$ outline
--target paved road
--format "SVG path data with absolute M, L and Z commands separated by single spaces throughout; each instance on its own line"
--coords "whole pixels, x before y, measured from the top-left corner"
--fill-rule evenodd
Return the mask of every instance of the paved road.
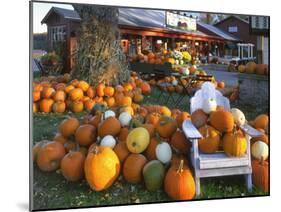
M 227 86 L 234 86 L 238 85 L 238 73 L 234 72 L 218 71 L 208 69 L 204 69 L 206 70 L 208 74 L 212 75 L 217 79 L 215 80 L 219 81 L 223 80 Z

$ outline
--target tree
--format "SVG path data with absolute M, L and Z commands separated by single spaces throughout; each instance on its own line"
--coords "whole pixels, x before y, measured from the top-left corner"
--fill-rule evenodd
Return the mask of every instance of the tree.
M 118 29 L 118 8 L 106 6 L 88 5 L 82 5 L 74 4 L 73 6 L 80 16 L 81 20 L 80 28 L 78 31 L 77 42 L 76 65 L 73 73 L 74 77 L 85 79 L 92 84 L 96 85 L 100 82 L 104 82 L 107 84 L 111 84 L 115 85 L 128 80 L 129 76 L 128 64 L 120 45 L 120 33 Z

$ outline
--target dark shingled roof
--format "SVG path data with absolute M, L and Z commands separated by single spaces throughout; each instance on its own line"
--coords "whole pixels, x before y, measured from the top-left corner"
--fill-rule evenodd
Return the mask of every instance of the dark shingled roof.
M 77 20 L 81 20 L 81 19 L 78 13 L 74 10 L 64 9 L 65 8 L 52 7 L 46 15 L 41 22 L 42 23 L 46 23 L 46 21 L 51 13 L 54 12 L 60 15 L 66 19 Z

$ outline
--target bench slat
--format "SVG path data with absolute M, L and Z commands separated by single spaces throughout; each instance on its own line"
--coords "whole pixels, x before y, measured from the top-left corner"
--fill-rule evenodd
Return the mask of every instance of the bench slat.
M 184 133 L 187 138 L 192 139 L 201 139 L 202 137 L 202 135 L 200 133 L 195 127 L 190 120 L 185 120 L 182 125 L 182 128 Z
M 234 167 L 226 168 L 208 169 L 203 169 L 197 170 L 198 177 L 202 178 L 206 177 L 210 177 L 223 176 L 236 175 L 251 174 L 252 172 L 252 171 L 251 167 L 247 166 L 242 166 L 240 167 Z

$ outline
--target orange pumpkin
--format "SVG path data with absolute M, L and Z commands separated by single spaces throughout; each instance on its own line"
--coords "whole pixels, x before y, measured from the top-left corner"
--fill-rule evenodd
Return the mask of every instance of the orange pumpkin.
M 64 91 L 66 87 L 66 84 L 64 83 L 59 83 L 54 87 L 56 91 L 60 90 Z
M 113 149 L 116 154 L 118 157 L 121 163 L 123 163 L 130 153 L 128 149 L 125 141 L 121 141 L 113 148 L 115 149 Z
M 147 94 L 151 93 L 151 88 L 149 84 L 150 83 L 144 82 L 143 82 L 140 87 L 142 91 L 143 94 Z
M 88 183 L 93 190 L 98 191 L 104 190 L 110 187 L 118 177 L 120 172 L 120 162 L 117 156 L 113 150 L 109 147 L 101 146 L 97 146 L 95 145 L 91 150 L 91 152 L 89 148 L 89 152 L 85 161 L 84 169 L 85 171 L 85 176 Z
M 142 127 L 146 129 L 147 129 L 148 133 L 149 131 L 150 137 L 154 137 L 155 135 L 155 128 L 153 124 L 146 123 L 139 126 Z
M 39 151 L 37 157 L 37 164 L 40 169 L 47 172 L 54 171 L 58 169 L 60 165 L 60 163 L 65 154 L 65 150 L 63 145 L 62 144 L 58 142 L 53 141 L 45 144 L 42 147 Z
M 146 118 L 146 123 L 152 124 L 155 128 L 160 119 L 161 115 L 158 113 L 154 112 L 149 114 L 148 114 Z
M 126 181 L 130 183 L 135 184 L 140 183 L 142 180 L 142 170 L 147 161 L 147 160 L 144 155 L 132 153 L 126 159 L 123 166 L 123 175 Z
M 59 133 L 56 133 L 55 138 L 54 136 L 53 141 L 59 142 L 64 145 L 66 142 L 68 140 Z
M 185 137 L 184 133 L 180 131 L 176 131 L 173 135 L 170 141 L 171 146 L 178 152 L 184 154 L 188 154 L 190 150 L 191 144 L 190 146 L 190 141 Z
M 132 104 L 132 98 L 127 96 L 125 96 L 121 99 L 120 106 L 124 106 L 122 107 L 127 106 L 131 106 Z
M 40 96 L 41 92 L 39 91 L 33 91 L 32 94 L 33 98 L 33 102 L 36 102 L 40 100 Z
M 64 91 L 62 90 L 57 90 L 54 95 L 53 97 L 54 101 L 65 101 L 66 95 Z
M 164 106 L 162 106 L 160 110 L 160 113 L 163 115 L 167 116 L 171 116 L 171 111 L 168 107 Z
M 73 151 L 77 151 L 78 147 L 78 144 L 72 140 L 67 140 L 64 145 L 65 150 L 67 153 Z
M 133 98 L 133 101 L 137 103 L 141 103 L 144 99 L 144 96 L 141 94 L 135 94 Z
M 145 118 L 148 114 L 147 108 L 146 110 L 144 107 L 139 107 L 136 112 L 141 116 Z
M 83 103 L 84 103 L 89 100 L 91 99 L 87 96 L 83 96 L 81 100 Z
M 81 80 L 81 82 L 80 80 L 77 86 L 79 88 L 83 90 L 83 92 L 86 92 L 88 90 L 89 86 L 89 84 L 85 81 Z
M 118 140 L 121 141 L 126 141 L 127 137 L 129 133 L 129 129 L 125 127 L 123 127 L 123 129 L 122 127 L 118 136 Z
M 62 175 L 69 181 L 75 182 L 81 180 L 84 174 L 84 165 L 85 157 L 83 153 L 78 151 L 76 152 L 70 152 L 64 156 L 64 157 L 61 162 L 61 167 Z
M 68 94 L 74 89 L 76 88 L 74 86 L 70 84 L 71 85 L 66 86 L 64 90 L 66 94 Z
M 91 99 L 95 97 L 96 90 L 91 86 L 90 86 L 87 91 L 86 94 L 90 99 L 91 97 Z
M 268 115 L 264 114 L 260 114 L 262 115 L 257 116 L 254 121 L 254 127 L 257 128 L 266 129 L 267 124 L 268 126 L 269 119 Z
M 247 141 L 245 136 L 242 131 L 238 130 L 240 131 L 236 131 L 233 133 L 226 133 L 223 137 L 223 148 L 225 153 L 229 156 L 240 157 L 244 155 L 246 151 L 247 147 Z
M 169 138 L 176 132 L 177 128 L 177 124 L 175 120 L 175 119 L 172 118 L 167 116 L 162 116 L 159 120 L 156 126 L 156 130 L 161 137 L 165 138 Z
M 40 111 L 43 112 L 48 113 L 52 111 L 52 107 L 54 103 L 53 99 L 48 98 L 50 99 L 48 99 L 44 98 L 46 99 L 42 99 L 40 102 L 40 106 L 39 104 L 40 108 Z
M 144 152 L 145 157 L 150 161 L 151 160 L 155 160 L 157 159 L 156 154 L 156 148 L 159 143 L 155 137 L 151 137 L 150 142 L 148 146 Z
M 164 184 L 164 189 L 168 196 L 175 200 L 192 200 L 195 195 L 195 184 L 194 179 L 191 172 L 185 164 L 184 166 L 184 162 L 182 159 L 178 167 L 175 165 L 170 167 L 165 177 Z
M 115 91 L 118 93 L 122 93 L 124 90 L 123 86 L 122 85 L 118 85 L 115 87 Z
M 102 116 L 101 114 L 97 114 L 91 118 L 90 119 L 88 122 L 88 124 L 90 124 L 96 127 L 96 129 L 97 129 L 100 122 L 101 122 Z
M 93 125 L 87 124 L 79 126 L 75 133 L 75 140 L 79 145 L 84 146 L 88 146 L 95 142 L 96 142 L 96 129 Z
M 38 104 L 39 103 L 33 103 L 32 105 L 32 109 L 33 113 L 39 112 L 38 111 L 38 107 L 39 109 Z
M 98 135 L 101 137 L 103 137 L 107 135 L 111 135 L 115 137 L 116 136 L 120 133 L 121 128 L 121 124 L 120 124 L 119 120 L 118 120 L 114 117 L 109 117 L 101 123 L 98 127 Z
M 83 95 L 83 90 L 80 88 L 76 88 L 72 90 L 71 90 L 69 94 L 69 96 L 72 101 L 76 101 L 81 100 L 84 94 Z
M 219 111 L 215 111 L 210 114 L 210 124 L 215 128 L 221 132 L 230 132 L 233 130 L 234 126 L 234 119 L 232 115 L 229 111 L 221 110 L 217 110 Z
M 69 118 L 68 118 L 62 121 L 60 125 L 59 126 L 59 131 L 63 137 L 68 138 L 70 136 L 75 134 L 75 132 L 79 126 L 80 124 L 78 120 L 79 119 L 73 118 L 75 117 L 71 117 Z
M 51 142 L 47 140 L 43 140 L 39 142 L 38 142 L 34 145 L 32 149 L 32 153 L 33 161 L 36 162 L 37 160 L 38 153 L 40 150 L 45 144 Z
M 217 85 L 218 88 L 223 89 L 224 89 L 225 85 L 226 84 L 222 81 L 219 81 Z
M 80 82 L 76 79 L 72 79 L 74 80 L 71 80 L 70 84 L 75 87 L 77 87 L 79 83 Z
M 55 92 L 54 88 L 48 87 L 44 87 L 41 93 L 41 97 L 44 98 L 51 98 L 55 93 Z
M 66 106 L 65 102 L 63 101 L 58 101 L 54 103 L 52 107 L 53 112 L 57 113 L 61 113 L 65 112 Z
M 208 117 L 208 115 L 204 113 L 205 112 L 201 109 L 199 109 L 195 111 L 191 114 L 191 120 L 194 126 L 198 128 L 202 127 L 203 126 L 207 123 Z
M 133 90 L 133 86 L 129 83 L 125 83 L 123 86 L 124 90 L 124 92 L 127 92 Z
M 95 104 L 95 101 L 91 99 L 88 100 L 84 102 L 84 106 L 87 111 L 91 111 Z
M 83 111 L 84 107 L 84 105 L 82 101 L 74 101 L 73 103 L 72 101 L 71 108 L 72 112 L 76 113 L 81 112 Z
M 182 124 L 184 120 L 190 120 L 191 118 L 190 114 L 187 112 L 181 112 L 181 113 L 177 115 L 176 119 L 178 127 L 178 128 L 182 129 Z
M 204 153 L 214 153 L 217 151 L 218 151 L 220 143 L 220 134 L 217 130 L 210 126 L 206 125 L 200 128 L 199 127 L 199 131 L 203 137 L 198 141 L 199 149 Z
M 106 100 L 105 101 L 108 107 L 110 107 L 110 108 L 115 106 L 115 98 L 113 97 L 108 97 L 104 99 Z
M 269 166 L 267 161 L 264 161 L 263 159 L 260 161 L 256 160 L 252 160 L 252 172 L 253 184 L 257 187 L 261 189 L 265 192 L 268 192 L 269 182 L 268 177 L 269 179 Z
M 109 86 L 108 86 L 104 88 L 104 95 L 108 97 L 112 97 L 113 96 L 115 91 L 113 87 Z

